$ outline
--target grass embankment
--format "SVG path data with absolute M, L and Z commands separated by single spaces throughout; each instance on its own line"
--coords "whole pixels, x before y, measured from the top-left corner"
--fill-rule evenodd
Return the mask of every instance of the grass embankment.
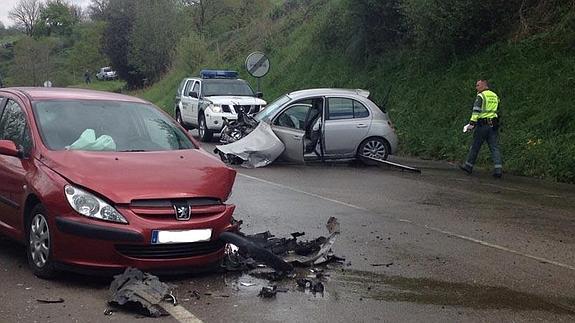
M 187 64 L 179 64 L 163 81 L 138 94 L 173 113 L 173 100 L 178 83 L 185 75 L 196 75 L 201 68 L 235 68 L 255 86 L 254 80 L 246 76 L 243 66 L 244 59 L 251 51 L 262 50 L 270 56 L 271 71 L 263 80 L 263 91 L 268 102 L 286 92 L 305 88 L 322 87 L 362 88 L 370 90 L 375 101 L 381 103 L 390 87 L 392 88 L 387 108 L 396 126 L 401 142 L 400 153 L 425 158 L 460 161 L 465 158 L 472 135 L 462 133 L 462 128 L 468 121 L 475 95 L 474 84 L 477 78 L 488 78 L 492 83 L 492 89 L 500 95 L 502 114 L 501 148 L 506 172 L 564 182 L 575 183 L 575 114 L 570 93 L 575 84 L 575 57 L 573 53 L 573 28 L 557 29 L 546 34 L 541 34 L 515 42 L 500 42 L 474 55 L 445 64 L 437 64 L 416 55 L 409 49 L 399 50 L 362 62 L 350 57 L 343 48 L 329 48 L 322 39 L 322 27 L 334 13 L 329 4 L 319 1 L 316 8 L 301 8 L 274 19 L 268 18 L 236 32 L 227 34 L 209 44 L 202 43 L 198 51 L 191 47 L 179 58 Z M 491 168 L 489 152 L 484 146 L 477 166 Z
M 90 83 L 81 83 L 74 85 L 68 87 L 89 89 L 103 91 L 119 93 L 123 92 L 125 88 L 126 84 L 124 81 L 118 80 L 111 80 L 105 81 L 95 80 Z

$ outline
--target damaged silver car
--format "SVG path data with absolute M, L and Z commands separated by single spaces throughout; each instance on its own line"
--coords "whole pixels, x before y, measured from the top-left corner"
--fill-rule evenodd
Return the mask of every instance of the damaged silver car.
M 397 152 L 398 139 L 391 121 L 385 109 L 376 105 L 369 97 L 369 91 L 358 89 L 309 89 L 289 93 L 280 97 L 254 116 L 244 115 L 237 120 L 231 121 L 223 128 L 220 136 L 222 145 L 217 145 L 215 151 L 224 161 L 249 167 L 264 167 L 278 158 L 288 161 L 302 163 L 308 161 L 319 161 L 368 157 L 378 160 L 386 160 L 388 155 Z

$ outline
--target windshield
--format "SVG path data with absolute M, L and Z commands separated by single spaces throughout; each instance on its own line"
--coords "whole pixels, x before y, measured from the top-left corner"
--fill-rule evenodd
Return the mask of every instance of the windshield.
M 245 81 L 241 80 L 227 80 L 223 79 L 221 80 L 204 80 L 202 86 L 203 87 L 202 91 L 204 97 L 209 96 L 254 96 L 254 93 L 251 87 Z
M 125 151 L 129 152 L 142 151 L 158 151 L 188 149 L 195 148 L 194 144 L 172 120 L 152 105 L 139 103 L 114 101 L 73 100 L 75 101 L 42 101 L 33 103 L 34 112 L 43 143 L 51 150 L 80 150 L 103 151 Z
M 276 111 L 286 104 L 287 102 L 291 101 L 291 99 L 288 95 L 283 95 L 265 107 L 262 111 L 257 114 L 256 114 L 254 118 L 259 121 L 266 119 L 266 120 L 270 118 L 271 116 L 275 115 Z

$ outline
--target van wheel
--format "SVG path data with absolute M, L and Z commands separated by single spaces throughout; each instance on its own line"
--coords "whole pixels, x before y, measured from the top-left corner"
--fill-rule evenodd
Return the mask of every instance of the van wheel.
M 199 136 L 201 141 L 206 142 L 210 141 L 212 139 L 213 133 L 212 131 L 207 128 L 207 126 L 203 112 L 199 114 L 199 125 L 198 130 Z
M 377 165 L 378 163 L 374 161 L 360 157 L 369 157 L 381 160 L 386 160 L 388 157 L 390 149 L 389 144 L 385 139 L 377 137 L 372 137 L 365 140 L 360 144 L 358 148 L 357 155 L 365 164 L 370 165 Z
M 48 279 L 54 277 L 56 272 L 54 264 L 52 260 L 52 243 L 51 234 L 46 214 L 45 208 L 40 204 L 37 204 L 32 210 L 26 221 L 26 251 L 29 265 L 34 274 L 38 277 Z

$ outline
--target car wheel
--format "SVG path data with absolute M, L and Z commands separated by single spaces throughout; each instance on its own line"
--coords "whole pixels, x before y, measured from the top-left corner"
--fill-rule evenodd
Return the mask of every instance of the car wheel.
M 199 136 L 201 141 L 206 142 L 210 141 L 212 139 L 213 133 L 212 131 L 207 128 L 207 126 L 203 112 L 202 112 L 199 117 L 199 125 L 198 130 Z
M 55 268 L 52 259 L 52 244 L 50 228 L 47 219 L 45 208 L 40 203 L 32 209 L 32 211 L 28 217 L 26 228 L 26 251 L 29 265 L 35 275 L 41 278 L 52 278 L 55 274 Z
M 386 160 L 389 154 L 390 149 L 388 143 L 385 139 L 378 137 L 372 137 L 363 141 L 358 148 L 357 156 L 366 164 L 371 165 L 377 165 L 377 162 L 367 159 L 360 157 L 369 157 L 381 160 Z
M 188 130 L 188 128 L 184 121 L 183 121 L 180 110 L 178 108 L 176 111 L 176 119 L 177 123 L 179 123 L 184 129 Z

